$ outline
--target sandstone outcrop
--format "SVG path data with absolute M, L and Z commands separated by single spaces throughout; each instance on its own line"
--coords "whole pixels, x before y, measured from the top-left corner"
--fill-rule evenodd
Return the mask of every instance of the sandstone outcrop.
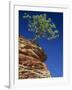
M 25 38 L 21 36 L 19 38 L 19 79 L 35 78 L 46 78 L 51 76 L 49 71 L 46 66 L 44 62 L 45 61 L 47 57 L 44 51 L 39 45 L 34 42 L 30 40 L 28 40 Z

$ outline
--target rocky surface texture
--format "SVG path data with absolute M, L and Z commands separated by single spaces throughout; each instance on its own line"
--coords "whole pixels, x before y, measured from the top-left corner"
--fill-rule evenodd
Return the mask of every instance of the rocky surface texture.
M 19 39 L 19 79 L 35 78 L 47 78 L 51 76 L 49 71 L 44 63 L 44 62 L 46 59 L 47 58 L 45 52 L 44 54 L 44 50 L 38 45 L 34 42 L 26 39 L 24 37 L 20 36 Z

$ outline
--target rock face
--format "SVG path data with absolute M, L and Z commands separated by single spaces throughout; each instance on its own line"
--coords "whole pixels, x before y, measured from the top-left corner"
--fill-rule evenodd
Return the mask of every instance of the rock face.
M 46 54 L 45 54 L 43 49 L 38 45 L 34 42 L 26 39 L 24 37 L 20 36 L 19 39 L 19 79 L 35 78 L 46 78 L 51 76 L 49 71 L 44 63 L 44 62 L 46 59 Z

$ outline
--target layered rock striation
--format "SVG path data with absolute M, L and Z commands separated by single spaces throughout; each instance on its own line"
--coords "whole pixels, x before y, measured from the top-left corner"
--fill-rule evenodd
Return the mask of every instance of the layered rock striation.
M 47 78 L 51 76 L 49 71 L 44 63 L 44 61 L 45 61 L 47 57 L 44 51 L 39 45 L 34 42 L 30 40 L 28 40 L 25 38 L 21 36 L 19 38 L 19 70 L 18 68 L 19 72 L 19 79 L 35 78 Z

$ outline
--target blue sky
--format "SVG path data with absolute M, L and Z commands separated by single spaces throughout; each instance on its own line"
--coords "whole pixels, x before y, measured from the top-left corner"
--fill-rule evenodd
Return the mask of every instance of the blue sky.
M 63 13 L 59 12 L 58 13 L 56 12 L 44 12 L 30 11 L 21 11 L 20 9 L 19 14 L 19 18 L 18 16 L 19 20 L 19 35 L 21 35 L 27 38 L 28 39 L 32 39 L 33 37 L 33 33 L 28 31 L 28 24 L 25 19 L 23 19 L 24 12 L 26 12 L 30 15 L 32 16 L 33 15 L 37 15 L 46 13 L 47 17 L 47 18 L 51 18 L 53 23 L 56 25 L 57 30 L 59 30 L 59 38 L 54 39 L 50 40 L 48 40 L 44 38 L 38 39 L 38 41 L 37 41 L 40 46 L 45 50 L 45 54 L 46 53 L 48 58 L 47 59 L 45 62 L 47 66 L 48 69 L 50 70 L 52 78 L 53 77 L 62 77 L 63 75 Z

